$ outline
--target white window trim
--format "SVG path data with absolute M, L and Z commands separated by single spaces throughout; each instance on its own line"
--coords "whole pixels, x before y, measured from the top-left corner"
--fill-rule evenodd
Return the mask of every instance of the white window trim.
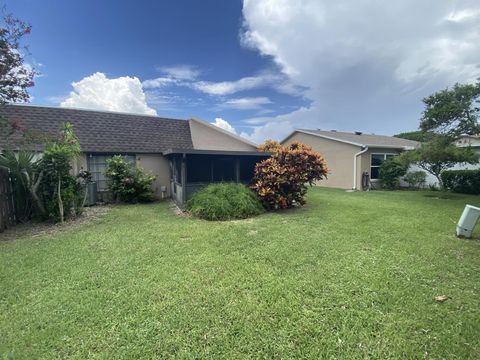
M 382 160 L 385 161 L 386 160 L 388 155 L 392 156 L 396 156 L 399 154 L 397 153 L 371 153 L 370 156 L 370 166 L 369 170 L 370 174 L 370 180 L 374 182 L 377 182 L 381 180 L 379 179 L 372 179 L 371 175 L 371 171 L 372 167 L 378 168 L 382 165 L 372 165 L 372 159 L 373 155 L 383 155 L 384 159 Z

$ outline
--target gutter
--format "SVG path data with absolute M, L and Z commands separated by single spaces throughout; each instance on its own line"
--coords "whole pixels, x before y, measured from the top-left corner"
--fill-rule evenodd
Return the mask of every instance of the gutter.
M 364 149 L 354 155 L 354 160 L 353 158 L 354 163 L 353 170 L 353 190 L 356 190 L 357 188 L 357 179 L 356 175 L 357 169 L 357 157 L 363 154 L 369 150 L 368 146 L 365 146 Z

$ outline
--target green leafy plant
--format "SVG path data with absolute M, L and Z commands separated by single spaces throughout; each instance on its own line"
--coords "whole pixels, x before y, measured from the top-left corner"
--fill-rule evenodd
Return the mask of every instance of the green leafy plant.
M 78 206 L 78 189 L 76 185 L 76 177 L 71 174 L 72 167 L 71 164 L 80 154 L 80 145 L 74 133 L 72 125 L 68 122 L 63 124 L 63 128 L 56 139 L 49 141 L 46 145 L 42 159 L 39 163 L 39 168 L 43 175 L 41 186 L 43 199 L 45 204 L 47 215 L 50 219 L 58 220 L 63 223 L 66 218 L 77 215 Z
M 464 134 L 474 135 L 480 133 L 480 122 L 479 124 L 480 108 L 478 105 L 480 101 L 480 81 L 474 84 L 456 84 L 451 88 L 447 88 L 431 95 L 423 99 L 425 105 L 425 109 L 420 124 L 421 131 L 432 131 L 453 138 L 457 138 Z
M 471 194 L 476 195 L 480 195 L 480 170 L 448 170 L 443 172 L 441 176 L 442 178 L 445 189 L 448 190 L 459 193 Z
M 138 168 L 127 163 L 119 154 L 107 160 L 107 164 L 106 175 L 109 181 L 109 189 L 113 194 L 117 200 L 128 203 L 147 202 L 154 200 L 154 194 L 151 186 L 157 177 L 149 174 L 145 174 Z
M 76 184 L 77 184 L 78 202 L 77 200 L 78 205 L 78 209 L 81 211 L 85 205 L 88 193 L 88 185 L 92 183 L 93 181 L 92 173 L 89 171 L 82 169 L 81 169 L 77 175 L 77 179 Z
M 408 183 L 410 189 L 419 189 L 424 187 L 426 182 L 426 173 L 423 171 L 411 171 L 406 174 L 403 178 L 404 181 Z
M 29 220 L 35 207 L 41 214 L 45 214 L 45 209 L 43 203 L 40 198 L 38 193 L 40 184 L 44 173 L 38 171 L 38 163 L 33 152 L 22 150 L 15 152 L 11 150 L 5 150 L 0 156 L 0 167 L 8 171 L 14 185 L 15 195 L 16 214 L 18 221 L 23 222 Z
M 190 213 L 200 218 L 208 220 L 222 220 L 241 219 L 261 214 L 264 210 L 257 196 L 249 188 L 242 184 L 234 183 L 220 183 L 216 184 L 211 184 L 195 193 L 187 203 L 187 208 Z
M 270 142 L 260 146 L 259 150 L 265 150 L 273 152 L 272 156 L 256 165 L 254 177 L 252 181 L 251 188 L 257 195 L 266 209 L 284 209 L 299 205 L 305 205 L 305 197 L 307 190 L 307 185 L 313 185 L 314 182 L 326 178 L 328 171 L 326 162 L 320 154 L 307 145 L 295 142 L 290 145 L 285 147 L 270 141 Z
M 400 178 L 406 174 L 408 167 L 407 165 L 397 160 L 398 158 L 394 157 L 390 158 L 383 162 L 379 169 L 379 176 L 382 182 L 383 187 L 387 189 L 392 190 L 399 188 L 400 184 Z

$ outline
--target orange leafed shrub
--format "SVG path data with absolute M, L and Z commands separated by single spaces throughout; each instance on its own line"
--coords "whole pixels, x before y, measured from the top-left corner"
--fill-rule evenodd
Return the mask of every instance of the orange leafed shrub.
M 271 140 L 267 140 L 263 145 L 259 146 L 259 150 L 272 152 L 272 156 L 256 165 L 255 172 L 251 187 L 257 194 L 265 208 L 270 209 L 284 209 L 299 205 L 305 205 L 305 195 L 307 191 L 307 184 L 311 185 L 315 182 L 326 178 L 328 171 L 327 165 L 321 154 L 315 151 L 309 146 L 297 142 L 285 147 Z

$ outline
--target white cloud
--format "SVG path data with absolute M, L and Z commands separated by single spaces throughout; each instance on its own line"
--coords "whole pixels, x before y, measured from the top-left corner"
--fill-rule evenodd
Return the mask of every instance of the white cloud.
M 269 87 L 274 89 L 279 92 L 297 96 L 302 95 L 302 88 L 291 84 L 285 76 L 281 74 L 267 70 L 266 71 L 262 71 L 255 75 L 241 78 L 237 80 L 216 82 L 206 81 L 199 81 L 191 83 L 190 86 L 196 90 L 211 95 L 219 96 L 230 95 L 238 92 Z
M 178 83 L 179 82 L 175 79 L 168 77 L 160 77 L 153 79 L 149 79 L 142 82 L 142 85 L 144 89 L 152 89 L 159 88 Z
M 243 98 L 236 98 L 230 99 L 221 104 L 220 107 L 225 108 L 239 110 L 252 110 L 263 109 L 263 106 L 266 105 L 272 104 L 272 101 L 267 97 L 247 97 Z
M 145 95 L 142 89 L 142 85 L 138 78 L 125 76 L 113 79 L 109 79 L 102 73 L 98 72 L 77 82 L 72 83 L 73 89 L 68 98 L 61 102 L 60 106 L 100 110 L 116 111 L 152 115 L 157 115 L 156 111 L 147 105 Z
M 202 72 L 195 66 L 189 65 L 176 65 L 169 67 L 159 67 L 158 70 L 164 73 L 171 78 L 183 80 L 189 80 L 191 81 L 196 79 Z
M 235 93 L 241 91 L 262 87 L 267 85 L 267 82 L 265 78 L 260 76 L 254 77 L 245 77 L 235 81 L 212 82 L 206 81 L 200 81 L 192 84 L 192 87 L 197 90 L 206 93 L 210 95 L 227 95 Z
M 288 78 L 291 84 L 307 88 L 304 93 L 311 102 L 310 106 L 285 115 L 261 119 L 264 128 L 270 130 L 283 128 L 284 133 L 288 131 L 287 123 L 292 127 L 317 127 L 350 130 L 354 129 L 387 133 L 417 128 L 422 108 L 421 99 L 431 93 L 456 82 L 469 82 L 480 76 L 479 58 L 480 54 L 480 14 L 477 1 L 469 0 L 454 2 L 447 0 L 406 0 L 398 2 L 379 2 L 367 0 L 349 1 L 308 0 L 298 1 L 276 0 L 243 0 L 244 29 L 242 43 L 257 50 L 263 55 L 270 56 Z M 256 127 L 252 136 L 260 137 L 262 133 L 268 135 L 269 131 Z
M 216 118 L 214 123 L 213 121 L 211 124 L 216 126 L 220 128 L 230 132 L 236 134 L 234 127 L 225 120 L 221 118 Z

